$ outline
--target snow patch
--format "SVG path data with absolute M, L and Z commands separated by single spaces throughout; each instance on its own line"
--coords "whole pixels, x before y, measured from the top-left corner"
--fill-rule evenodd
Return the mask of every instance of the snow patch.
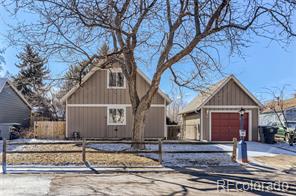
M 163 165 L 170 167 L 175 167 L 210 166 L 222 166 L 239 165 L 231 161 L 231 153 L 163 153 Z M 173 144 L 163 144 L 163 150 L 166 151 L 214 151 L 229 150 L 229 148 L 224 146 L 214 145 L 207 145 Z M 98 150 L 113 151 L 126 151 L 133 150 L 129 144 L 90 144 L 87 146 Z M 159 154 L 151 153 L 139 153 L 139 155 L 156 160 L 160 159 L 159 158 Z M 153 151 L 158 151 L 158 145 L 154 144 L 150 144 L 145 146 L 146 150 Z

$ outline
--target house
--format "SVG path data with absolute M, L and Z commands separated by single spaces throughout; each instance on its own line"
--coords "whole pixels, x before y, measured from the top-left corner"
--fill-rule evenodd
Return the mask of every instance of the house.
M 259 108 L 261 107 L 261 103 L 256 98 L 256 97 L 249 92 L 234 75 L 230 75 L 217 83 L 209 87 L 207 91 L 201 94 L 192 100 L 180 113 L 182 116 L 182 138 L 187 139 L 213 141 L 231 141 L 234 137 L 239 138 L 240 118 L 239 112 L 241 108 L 245 109 L 244 118 L 244 128 L 247 132 L 246 140 L 253 141 L 258 141 L 258 122 Z
M 14 86 L 11 81 L 6 78 L 0 78 L 0 123 L 1 125 L 15 123 L 20 124 L 24 127 L 29 127 L 31 111 L 31 106 L 23 96 Z
M 270 124 L 279 122 L 279 117 L 282 122 L 285 122 L 283 115 L 284 114 L 287 121 L 288 122 L 296 122 L 296 94 L 293 98 L 287 99 L 280 102 L 280 104 L 277 103 L 279 102 L 273 101 L 266 103 L 259 117 L 259 124 L 262 125 L 270 125 Z
M 81 85 L 77 85 L 68 92 L 61 100 L 66 103 L 66 137 L 72 137 L 74 131 L 79 131 L 81 137 L 88 138 L 131 138 L 132 134 L 132 110 L 126 81 L 118 63 L 114 63 L 111 69 L 103 69 L 96 67 L 91 70 L 82 80 Z M 151 106 L 146 116 L 145 129 L 145 138 L 163 138 L 167 136 L 166 123 L 166 107 L 171 101 L 167 95 L 160 90 L 153 98 Z M 137 88 L 139 96 L 143 96 L 149 86 L 150 81 L 145 74 L 138 70 L 137 77 Z

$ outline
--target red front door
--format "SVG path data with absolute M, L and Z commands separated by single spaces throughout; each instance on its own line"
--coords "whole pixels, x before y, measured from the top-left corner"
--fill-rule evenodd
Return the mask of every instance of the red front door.
M 211 137 L 212 141 L 232 141 L 234 137 L 238 139 L 239 139 L 240 119 L 239 113 L 227 113 L 213 112 L 211 115 Z M 245 139 L 246 140 L 248 140 L 248 113 L 244 113 L 244 128 L 247 132 Z

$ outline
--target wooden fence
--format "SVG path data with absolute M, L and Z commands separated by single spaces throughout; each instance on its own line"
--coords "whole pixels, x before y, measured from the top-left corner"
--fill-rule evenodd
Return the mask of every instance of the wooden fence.
M 158 160 L 161 165 L 163 161 L 163 154 L 168 153 L 227 153 L 232 153 L 232 159 L 235 163 L 236 159 L 236 151 L 237 143 L 235 138 L 232 142 L 186 142 L 164 141 L 160 139 L 157 141 L 146 141 L 142 142 L 124 141 L 88 141 L 85 139 L 77 141 L 71 141 L 49 142 L 19 142 L 7 141 L 5 138 L 3 141 L 2 162 L 2 166 L 3 174 L 6 174 L 7 170 L 7 159 L 6 161 L 7 154 L 13 154 L 17 153 L 22 154 L 45 153 L 43 154 L 54 153 L 81 153 L 81 158 L 85 165 L 87 165 L 87 153 L 126 153 L 130 154 L 149 153 L 154 153 L 160 155 Z M 158 150 L 138 150 L 118 151 L 102 150 L 92 151 L 86 150 L 87 144 L 151 144 L 158 145 Z M 163 151 L 163 144 L 177 144 L 184 145 L 182 144 L 200 145 L 227 144 L 233 144 L 233 151 L 221 150 L 205 150 L 201 151 L 183 150 L 182 151 L 178 150 L 173 150 Z M 81 150 L 74 150 L 54 151 L 50 150 L 46 151 L 39 151 L 35 150 L 31 151 L 15 150 L 9 150 L 8 146 L 11 145 L 15 146 L 20 145 L 60 145 L 62 144 L 75 144 L 81 146 Z
M 64 139 L 65 137 L 65 121 L 35 121 L 34 124 L 34 135 L 36 138 L 47 139 Z
M 179 134 L 181 130 L 180 129 L 180 125 L 167 125 L 167 139 L 170 140 L 174 140 L 181 139 L 178 137 L 178 133 Z

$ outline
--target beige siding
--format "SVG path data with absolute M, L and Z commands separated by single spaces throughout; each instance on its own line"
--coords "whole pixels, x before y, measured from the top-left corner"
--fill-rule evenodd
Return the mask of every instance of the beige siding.
M 241 88 L 231 79 L 225 86 L 210 99 L 206 105 L 252 105 L 256 106 L 257 105 Z
M 241 109 L 239 108 L 223 109 L 219 108 L 212 108 L 210 109 L 204 109 L 203 114 L 203 119 L 202 124 L 203 122 L 203 132 L 204 140 L 210 140 L 210 134 L 209 136 L 210 130 L 210 121 L 209 117 L 210 111 L 230 111 L 237 112 Z M 251 112 L 252 118 L 252 127 L 248 129 L 252 130 L 252 139 L 253 141 L 257 141 L 258 139 L 258 109 L 256 108 L 252 109 L 245 109 Z
M 210 140 L 210 111 L 225 111 L 223 110 L 237 112 L 244 106 L 252 106 L 251 109 L 245 108 L 245 109 L 250 111 L 252 116 L 252 123 L 251 128 L 249 128 L 252 132 L 252 140 L 257 142 L 258 138 L 258 110 L 257 106 L 259 107 L 255 101 L 246 93 L 242 89 L 232 78 L 228 83 L 215 94 L 205 105 L 201 110 L 202 111 L 202 115 L 189 116 L 188 120 L 184 115 L 183 120 L 184 124 L 192 122 L 192 121 L 198 123 L 200 118 L 201 120 L 200 124 L 202 128 L 201 132 L 202 132 L 203 140 Z M 190 139 L 193 137 L 193 132 L 191 129 L 187 130 L 187 127 L 184 133 L 185 139 L 186 137 L 186 133 Z
M 165 119 L 165 108 L 163 107 L 152 107 L 148 112 L 147 117 L 146 115 L 145 137 L 150 138 L 161 138 L 165 136 L 164 134 L 165 124 L 166 124 Z
M 128 88 L 122 89 L 107 89 L 107 70 L 99 70 L 90 77 L 79 89 L 68 98 L 68 104 L 130 104 Z M 137 80 L 137 85 L 139 96 L 142 97 L 147 90 L 149 86 L 147 82 L 138 73 Z M 164 99 L 158 92 L 153 99 L 152 104 L 164 104 Z
M 193 114 L 188 114 L 183 116 L 183 123 L 182 127 L 183 131 L 183 138 L 186 139 L 192 139 L 199 140 L 200 138 L 200 114 L 192 113 Z
M 95 73 L 75 92 L 67 100 L 68 104 L 80 104 L 80 106 L 75 106 L 67 107 L 67 128 L 68 132 L 67 137 L 71 137 L 74 130 L 80 131 L 82 137 L 105 138 L 130 138 L 132 135 L 132 112 L 130 106 L 126 107 L 127 116 L 126 119 L 126 125 L 107 125 L 107 105 L 126 104 L 130 105 L 130 103 L 128 88 L 122 89 L 107 89 L 107 70 L 100 70 Z M 152 107 L 146 116 L 145 137 L 151 138 L 164 137 L 165 121 L 165 115 L 166 107 Z M 139 96 L 142 97 L 145 93 L 149 86 L 146 80 L 139 74 L 137 76 L 137 85 Z M 153 99 L 152 104 L 165 105 L 165 100 L 158 92 Z M 100 106 L 86 107 L 81 104 L 104 104 Z
M 205 140 L 209 140 L 209 118 L 208 111 L 207 109 L 203 109 L 202 112 L 203 112 L 202 116 L 203 116 L 202 123 L 203 131 L 202 129 L 203 133 L 203 138 L 201 139 Z
M 224 110 L 239 111 L 241 107 L 239 107 L 240 106 L 257 106 L 257 105 L 249 96 L 249 95 L 244 92 L 234 81 L 235 80 L 230 80 L 227 84 L 208 101 L 209 102 L 204 105 L 213 107 L 213 106 L 239 106 L 235 108 L 223 108 L 223 109 L 218 107 L 216 108 L 204 108 L 203 113 L 203 121 L 202 119 L 203 127 L 203 139 L 208 140 L 210 139 L 210 125 L 209 112 L 215 110 L 215 111 Z M 254 141 L 258 140 L 258 108 L 251 108 L 253 109 L 248 109 L 246 110 L 251 110 L 252 120 L 252 140 L 255 140 Z
M 132 126 L 132 118 L 131 107 L 127 107 L 126 110 L 127 116 L 126 121 L 126 125 L 107 125 L 107 107 L 68 107 L 68 119 L 67 123 L 68 129 L 68 137 L 72 136 L 73 131 L 79 131 L 82 137 L 86 137 L 101 138 L 130 138 L 132 133 L 131 134 Z M 152 107 L 149 111 L 146 117 L 145 137 L 164 137 L 164 107 Z

